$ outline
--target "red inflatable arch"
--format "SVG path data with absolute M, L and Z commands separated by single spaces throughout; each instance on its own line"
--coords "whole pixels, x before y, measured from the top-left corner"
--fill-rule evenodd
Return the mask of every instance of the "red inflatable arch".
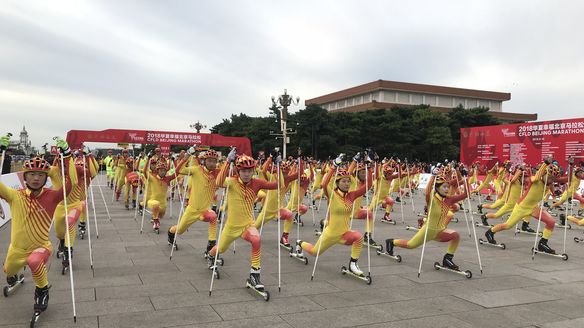
M 72 130 L 68 132 L 66 140 L 72 148 L 80 148 L 84 142 L 117 143 L 140 144 L 155 144 L 159 145 L 163 154 L 169 154 L 171 145 L 204 145 L 220 147 L 236 146 L 239 154 L 246 154 L 251 155 L 251 143 L 248 137 L 231 137 L 214 134 L 164 131 L 132 130 L 109 129 L 101 131 L 81 130 Z

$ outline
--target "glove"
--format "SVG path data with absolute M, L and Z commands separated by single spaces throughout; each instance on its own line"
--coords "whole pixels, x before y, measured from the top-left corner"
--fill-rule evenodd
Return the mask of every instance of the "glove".
M 335 167 L 337 167 L 341 165 L 343 161 L 343 159 L 345 155 L 346 154 L 342 153 L 333 161 L 333 165 L 334 163 Z
M 235 161 L 237 154 L 235 146 L 234 148 L 232 148 L 227 157 L 228 164 L 229 163 L 231 163 Z
M 384 157 L 382 161 L 382 164 L 386 164 L 388 161 L 387 157 Z
M 90 152 L 90 148 L 84 145 L 82 149 L 83 155 L 88 155 Z
M 187 151 L 187 152 L 189 155 L 193 155 L 197 152 L 196 151 L 194 147 L 190 147 Z
M 353 158 L 354 161 L 359 162 L 361 159 L 361 154 L 359 151 Z
M 0 138 L 0 150 L 6 150 L 9 145 L 10 138 L 7 136 L 3 136 L 1 137 Z
M 68 144 L 65 140 L 58 138 L 56 141 L 56 146 L 60 149 L 61 153 L 65 156 L 69 156 L 71 153 L 70 154 L 70 149 Z
M 148 160 L 149 159 L 153 157 L 153 152 L 151 151 L 149 151 L 147 155 Z

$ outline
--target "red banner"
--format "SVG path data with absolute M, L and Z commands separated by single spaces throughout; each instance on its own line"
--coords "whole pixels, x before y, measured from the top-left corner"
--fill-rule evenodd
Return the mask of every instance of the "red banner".
M 461 128 L 460 160 L 467 165 L 477 161 L 489 165 L 509 159 L 513 164 L 525 163 L 535 165 L 549 154 L 562 166 L 566 167 L 568 155 L 574 156 L 576 164 L 584 160 L 584 118 L 560 120 L 515 124 L 467 128 Z
M 230 137 L 217 134 L 194 133 L 184 132 L 156 131 L 134 130 L 109 129 L 101 131 L 79 130 L 72 130 L 67 133 L 67 141 L 72 148 L 80 148 L 84 142 L 118 143 L 139 144 L 156 144 L 160 146 L 162 152 L 169 151 L 171 145 L 205 145 L 217 147 L 223 147 L 236 146 L 239 154 L 246 154 L 251 155 L 251 141 L 246 137 Z

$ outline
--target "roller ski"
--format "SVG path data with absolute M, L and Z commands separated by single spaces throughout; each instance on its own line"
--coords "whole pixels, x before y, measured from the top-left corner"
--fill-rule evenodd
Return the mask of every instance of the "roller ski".
M 388 214 L 387 212 L 380 220 L 380 222 L 388 224 L 396 225 L 396 221 L 390 218 L 389 212 Z
M 452 260 L 454 255 L 450 254 L 445 254 L 444 259 L 443 257 L 443 262 L 441 265 L 439 262 L 435 262 L 434 265 L 435 270 L 442 270 L 451 272 L 465 276 L 468 279 L 472 278 L 472 273 L 470 270 L 462 271 L 459 268 Z
M 383 250 L 383 246 L 382 245 L 377 243 L 371 236 L 370 233 L 368 233 L 366 232 L 363 237 L 364 239 L 364 244 L 371 248 L 381 251 Z
M 219 260 L 218 258 L 216 262 L 215 259 L 215 257 L 211 256 L 208 253 L 206 258 L 207 260 L 208 269 L 211 270 L 215 278 L 216 279 L 220 279 L 220 274 L 218 270 L 218 266 L 221 265 Z
M 253 290 L 258 294 L 263 297 L 263 298 L 266 302 L 270 300 L 270 295 L 268 291 L 266 291 L 264 285 L 261 283 L 260 278 L 260 270 L 258 269 L 252 268 L 251 270 L 250 277 L 247 279 L 246 284 L 246 288 L 249 288 Z
M 398 263 L 402 261 L 402 257 L 399 255 L 394 255 L 393 252 L 393 239 L 387 239 L 386 242 L 386 250 L 384 253 L 383 251 L 378 249 L 375 253 L 379 256 L 384 256 L 392 259 L 398 262 Z
M 160 232 L 160 224 L 159 219 L 154 219 L 152 220 L 153 226 L 153 231 L 157 234 L 161 233 Z
M 363 272 L 358 266 L 357 264 L 357 260 L 351 258 L 350 263 L 348 268 L 344 266 L 341 267 L 341 272 L 344 276 L 345 275 L 347 274 L 365 282 L 369 285 L 373 282 L 372 281 L 370 274 L 366 275 Z
M 78 226 L 79 234 L 80 238 L 83 240 L 85 236 L 86 232 L 86 223 L 84 222 L 80 222 Z
M 562 228 L 566 228 L 571 231 L 572 227 L 569 223 L 567 225 L 566 223 L 566 219 L 565 214 L 560 214 L 560 224 L 557 225 L 557 227 Z
M 203 254 L 203 257 L 208 260 L 208 259 L 212 258 L 213 260 L 212 264 L 213 263 L 214 265 L 214 257 L 211 256 L 209 252 L 210 252 L 212 248 L 216 245 L 216 241 L 214 240 L 209 240 L 207 245 L 206 250 Z M 224 265 L 224 259 L 220 257 L 218 257 L 217 260 L 217 265 L 222 266 Z
M 417 231 L 415 232 L 419 231 L 419 228 L 417 227 L 412 226 L 408 225 L 406 225 L 405 230 L 412 231 Z
M 24 283 L 24 276 L 25 275 L 21 274 L 20 275 L 16 275 L 9 277 L 7 277 L 7 284 L 8 285 L 3 288 L 3 293 L 4 297 L 7 297 L 11 295 L 18 287 Z
M 315 236 L 319 236 L 321 235 L 323 230 L 324 230 L 324 219 L 322 220 L 320 220 L 320 231 L 319 229 L 315 229 Z
M 564 253 L 562 254 L 557 254 L 547 243 L 548 240 L 544 238 L 540 238 L 539 242 L 538 243 L 537 248 L 532 248 L 532 251 L 533 255 L 538 254 L 543 254 L 554 257 L 560 258 L 565 261 L 569 260 L 568 259 L 568 255 Z
M 125 202 L 124 206 L 126 210 L 130 210 L 129 203 L 127 202 Z
M 46 310 L 48 306 L 49 296 L 49 291 L 50 285 L 42 288 L 36 287 L 34 301 L 35 299 L 34 308 L 33 306 L 34 312 L 30 324 L 30 328 L 35 327 L 35 325 L 38 321 L 41 314 Z
M 169 246 L 174 248 L 174 250 L 178 250 L 178 246 L 175 240 L 175 233 L 170 232 L 170 229 L 168 232 L 168 237 L 167 241 Z
M 524 221 L 523 220 L 521 228 L 517 228 L 515 231 L 515 234 L 521 234 L 536 235 L 536 232 L 532 229 L 529 227 L 529 223 Z M 543 233 L 541 232 L 537 235 L 541 237 Z
M 297 212 L 294 217 L 293 222 L 295 224 L 297 224 L 303 227 L 304 225 L 304 224 L 301 218 L 298 214 Z
M 475 226 L 478 227 L 483 227 L 491 229 L 490 228 L 493 226 L 489 224 L 487 218 L 485 214 L 484 214 L 482 215 L 481 216 L 481 222 L 475 222 Z
M 494 238 L 494 232 L 490 229 L 485 232 L 485 236 L 487 239 L 486 241 L 481 238 L 478 240 L 480 245 L 486 245 L 503 249 L 503 250 L 506 249 L 506 245 L 503 243 L 497 243 L 495 239 Z
M 294 250 L 290 249 L 290 257 L 294 258 L 301 262 L 304 262 L 305 265 L 308 265 L 308 259 L 304 254 L 302 249 L 300 245 L 301 245 L 302 241 L 300 240 L 299 239 L 296 243 L 295 249 Z
M 477 207 L 478 212 L 479 214 L 483 214 L 482 208 L 483 210 L 483 206 L 482 204 L 478 204 Z
M 289 251 L 292 251 L 292 247 L 289 242 L 288 233 L 284 232 L 281 237 L 279 243 L 280 246 L 285 249 Z
M 69 252 L 67 248 L 64 248 L 64 251 L 62 257 L 62 272 L 61 270 L 62 275 L 65 275 L 66 272 L 68 272 L 70 265 Z M 73 257 L 73 248 L 70 248 L 71 258 Z
M 584 243 L 584 238 L 574 237 L 574 242 L 579 243 Z

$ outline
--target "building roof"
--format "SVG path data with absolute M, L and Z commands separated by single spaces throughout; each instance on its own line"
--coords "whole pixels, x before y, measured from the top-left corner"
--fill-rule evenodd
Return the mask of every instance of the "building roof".
M 448 87 L 431 85 L 381 80 L 375 81 L 325 95 L 318 97 L 306 100 L 304 105 L 315 104 L 322 104 L 339 100 L 358 95 L 378 90 L 391 90 L 422 93 L 439 95 L 443 95 L 463 97 L 468 97 L 489 100 L 506 101 L 511 99 L 511 94 L 507 93 L 488 91 L 468 89 Z

